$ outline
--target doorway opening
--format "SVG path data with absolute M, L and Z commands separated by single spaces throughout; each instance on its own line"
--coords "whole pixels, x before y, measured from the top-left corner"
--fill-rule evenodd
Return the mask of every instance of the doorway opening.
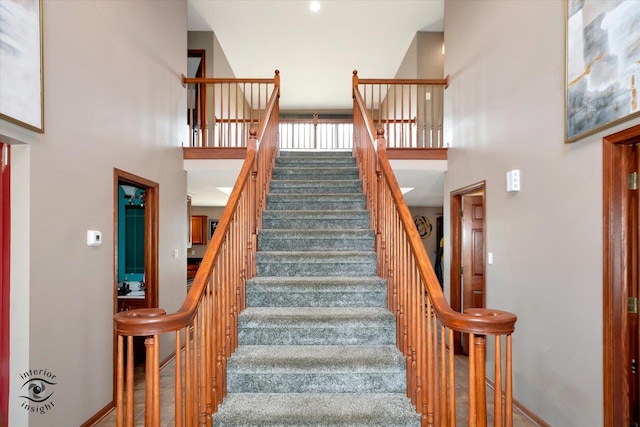
M 201 147 L 206 146 L 208 141 L 207 134 L 208 124 L 206 123 L 207 111 L 207 105 L 206 84 L 196 84 L 193 91 L 189 91 L 188 108 L 188 123 L 193 131 L 190 137 L 190 147 Z M 187 78 L 206 78 L 206 51 L 201 49 L 188 49 Z
M 640 418 L 640 388 L 638 370 L 640 347 L 638 320 L 638 305 L 640 274 L 640 201 L 638 186 L 638 174 L 640 170 L 640 124 L 603 138 L 603 323 L 604 427 L 639 425 Z
M 451 231 L 452 253 L 450 276 L 451 283 L 450 290 L 450 303 L 453 310 L 463 312 L 469 308 L 485 308 L 485 302 L 485 194 L 485 180 L 467 187 L 451 192 L 450 204 L 451 208 Z M 454 354 L 468 354 L 469 345 L 468 335 L 456 333 L 454 337 Z
M 113 283 L 114 313 L 137 308 L 158 308 L 158 285 L 159 185 L 154 182 L 118 169 L 114 169 L 114 234 Z M 144 337 L 134 337 L 134 363 L 144 363 Z M 114 401 L 116 388 L 117 337 L 114 331 L 113 349 L 114 383 L 113 381 Z

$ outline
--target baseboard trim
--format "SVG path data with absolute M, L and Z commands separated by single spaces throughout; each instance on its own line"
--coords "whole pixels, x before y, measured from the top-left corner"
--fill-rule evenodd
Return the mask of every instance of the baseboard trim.
M 115 401 L 111 401 L 103 408 L 93 415 L 90 419 L 83 423 L 80 427 L 89 427 L 94 425 L 104 418 L 107 415 L 115 408 Z
M 551 425 L 545 422 L 545 421 L 532 411 L 516 399 L 514 397 L 513 402 L 513 406 L 533 423 L 540 427 L 551 427 Z M 492 380 L 486 378 L 486 384 L 495 392 L 495 386 Z M 500 391 L 504 400 L 504 396 L 505 398 L 504 392 Z
M 96 424 L 106 416 L 113 410 L 115 409 L 115 401 L 113 400 L 108 404 L 80 426 L 81 427 L 90 427 Z M 163 368 L 175 358 L 175 354 L 171 354 L 160 362 L 160 369 Z M 184 345 L 181 349 L 184 350 Z

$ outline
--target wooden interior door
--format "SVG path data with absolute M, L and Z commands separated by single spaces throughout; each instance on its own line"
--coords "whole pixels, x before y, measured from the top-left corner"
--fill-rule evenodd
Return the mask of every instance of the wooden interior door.
M 8 413 L 10 344 L 10 264 L 10 168 L 9 164 L 10 154 L 10 148 L 8 144 L 0 143 L 0 150 L 2 154 L 2 159 L 0 165 L 0 426 L 8 426 Z
M 637 427 L 640 420 L 639 402 L 640 386 L 638 379 L 638 365 L 640 358 L 639 344 L 638 309 L 639 285 L 639 249 L 640 245 L 639 222 L 639 202 L 637 178 L 640 171 L 638 163 L 638 144 L 625 146 L 625 154 L 627 158 L 627 174 L 630 178 L 627 185 L 627 199 L 628 213 L 627 218 L 630 238 L 627 248 L 628 269 L 627 276 L 628 289 L 627 294 L 627 319 L 628 352 L 625 372 L 629 386 L 628 400 L 629 414 L 629 426 Z
M 603 372 L 604 427 L 632 426 L 637 425 L 640 412 L 638 376 L 639 335 L 638 316 L 635 299 L 639 296 L 640 256 L 639 198 L 640 185 L 634 183 L 633 173 L 640 172 L 638 149 L 640 142 L 640 124 L 603 138 Z
M 483 308 L 485 304 L 485 267 L 484 244 L 484 195 L 463 195 L 462 200 L 462 272 L 463 281 L 462 304 L 462 310 L 473 308 Z M 462 344 L 463 354 L 468 354 L 468 335 L 464 335 Z

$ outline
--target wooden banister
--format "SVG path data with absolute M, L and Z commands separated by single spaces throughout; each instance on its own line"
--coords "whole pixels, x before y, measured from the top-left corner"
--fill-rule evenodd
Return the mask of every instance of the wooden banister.
M 452 347 L 455 333 L 469 334 L 471 345 L 468 367 L 469 385 L 468 413 L 470 425 L 486 426 L 488 421 L 485 368 L 487 336 L 494 335 L 495 365 L 494 426 L 512 426 L 512 384 L 511 335 L 514 331 L 517 318 L 513 313 L 492 309 L 470 309 L 462 313 L 455 311 L 448 305 L 440 284 L 436 277 L 386 154 L 387 144 L 383 127 L 376 129 L 365 99 L 358 88 L 364 82 L 353 72 L 354 121 L 354 149 L 366 194 L 367 204 L 372 214 L 372 225 L 376 234 L 376 250 L 378 254 L 378 273 L 388 282 L 388 308 L 396 314 L 398 346 L 407 359 L 408 379 L 408 394 L 422 416 L 422 426 L 456 426 L 455 360 Z M 501 341 L 505 336 L 507 342 L 503 358 Z M 383 80 L 384 84 L 393 84 L 389 81 Z
M 249 138 L 249 130 L 262 120 L 271 92 L 279 92 L 280 80 L 279 71 L 276 70 L 273 78 L 187 78 L 183 76 L 182 81 L 187 90 L 188 108 L 189 142 L 188 147 L 227 148 L 244 148 Z
M 361 79 L 354 70 L 352 80 L 352 84 L 361 95 L 361 104 L 377 127 L 384 127 L 386 131 L 386 147 L 391 148 L 443 148 L 443 110 L 444 90 L 448 85 L 448 76 L 443 79 Z
M 117 334 L 117 355 L 116 426 L 132 426 L 138 415 L 134 412 L 141 409 L 134 395 L 134 355 L 133 336 L 144 336 L 146 353 L 144 411 L 145 425 L 155 426 L 160 424 L 160 344 L 166 340 L 174 342 L 170 350 L 175 364 L 172 381 L 175 385 L 174 401 L 176 426 L 211 425 L 211 418 L 226 393 L 226 361 L 237 345 L 237 316 L 244 307 L 246 281 L 255 275 L 255 252 L 257 248 L 256 230 L 259 225 L 273 166 L 278 150 L 279 84 L 274 87 L 263 109 L 258 129 L 251 129 L 246 143 L 247 155 L 219 222 L 207 248 L 186 298 L 178 310 L 168 314 L 161 308 L 131 310 L 114 314 L 114 327 Z

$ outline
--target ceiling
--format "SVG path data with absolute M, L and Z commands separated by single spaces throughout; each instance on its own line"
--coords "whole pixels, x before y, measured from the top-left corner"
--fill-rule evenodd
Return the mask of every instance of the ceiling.
M 188 30 L 193 31 L 214 31 L 237 78 L 260 78 L 271 77 L 277 68 L 281 73 L 281 93 L 280 106 L 282 110 L 307 110 L 352 109 L 350 85 L 353 69 L 363 78 L 394 78 L 417 31 L 443 31 L 444 0 L 320 0 L 321 8 L 318 12 L 310 11 L 310 0 L 188 0 Z
M 339 111 L 352 109 L 350 81 L 354 69 L 361 78 L 394 78 L 417 31 L 443 31 L 444 0 L 320 0 L 321 10 L 311 13 L 309 0 L 188 0 L 188 30 L 193 31 L 214 31 L 236 78 L 258 78 L 271 77 L 276 69 L 280 70 L 281 82 L 280 111 Z M 224 206 L 228 196 L 216 188 L 233 186 L 242 161 L 186 160 L 185 167 L 188 178 L 188 192 L 194 195 L 193 206 Z M 405 194 L 409 206 L 442 206 L 444 175 L 447 161 L 393 161 L 392 165 L 400 186 L 415 189 Z

